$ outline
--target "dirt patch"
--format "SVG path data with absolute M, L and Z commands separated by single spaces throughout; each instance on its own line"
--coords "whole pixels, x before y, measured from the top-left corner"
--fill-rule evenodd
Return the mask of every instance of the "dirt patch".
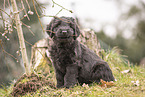
M 38 90 L 40 88 L 45 85 L 49 85 L 51 87 L 55 88 L 55 85 L 54 85 L 48 81 L 46 77 L 41 77 L 33 73 L 31 75 L 27 75 L 25 74 L 19 79 L 17 81 L 14 85 L 13 90 L 11 94 L 12 96 L 16 97 L 20 95 L 23 95 L 29 92 L 30 94 L 30 92 L 34 92 Z

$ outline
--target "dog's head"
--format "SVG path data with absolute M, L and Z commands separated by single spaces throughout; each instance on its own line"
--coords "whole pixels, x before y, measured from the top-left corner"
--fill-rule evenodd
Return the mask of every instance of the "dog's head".
M 55 18 L 49 23 L 51 24 L 47 25 L 47 29 L 46 30 L 50 37 L 60 42 L 67 42 L 71 40 L 75 40 L 80 34 L 80 31 L 78 25 L 77 27 L 77 23 L 76 23 L 74 18 L 70 17 L 59 17 L 61 18 L 57 17 L 53 17 Z

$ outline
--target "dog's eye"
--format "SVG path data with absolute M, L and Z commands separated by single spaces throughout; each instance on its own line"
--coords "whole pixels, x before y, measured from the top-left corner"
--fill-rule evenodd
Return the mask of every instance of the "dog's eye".
M 72 29 L 75 30 L 76 29 L 76 25 L 73 23 L 71 23 L 69 24 Z
M 74 26 L 72 24 L 72 23 L 69 23 L 70 27 Z
M 77 25 L 71 22 L 70 25 L 71 27 L 75 27 L 73 26 Z
M 59 26 L 61 22 L 59 21 L 54 21 L 53 27 L 55 28 L 58 27 L 58 24 Z

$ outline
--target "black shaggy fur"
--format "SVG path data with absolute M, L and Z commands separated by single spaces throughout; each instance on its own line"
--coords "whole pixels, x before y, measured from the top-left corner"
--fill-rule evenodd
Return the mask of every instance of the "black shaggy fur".
M 75 21 L 76 20 L 71 17 L 55 17 L 50 23 L 47 27 L 47 32 L 52 39 L 53 39 L 53 43 L 51 46 L 50 52 L 53 63 L 55 70 L 57 82 L 57 87 L 59 88 L 63 87 L 67 87 L 67 88 L 74 85 L 78 82 L 81 84 L 86 83 L 88 84 L 92 82 L 100 82 L 100 79 L 102 79 L 106 81 L 113 81 L 114 79 L 112 72 L 108 64 L 98 56 L 92 51 L 88 48 L 76 40 L 76 38 L 80 35 L 80 31 Z

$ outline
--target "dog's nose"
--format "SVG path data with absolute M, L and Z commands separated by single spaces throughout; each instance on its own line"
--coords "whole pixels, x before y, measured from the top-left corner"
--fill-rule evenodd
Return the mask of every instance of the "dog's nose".
M 62 31 L 62 34 L 65 35 L 67 34 L 67 31 Z

